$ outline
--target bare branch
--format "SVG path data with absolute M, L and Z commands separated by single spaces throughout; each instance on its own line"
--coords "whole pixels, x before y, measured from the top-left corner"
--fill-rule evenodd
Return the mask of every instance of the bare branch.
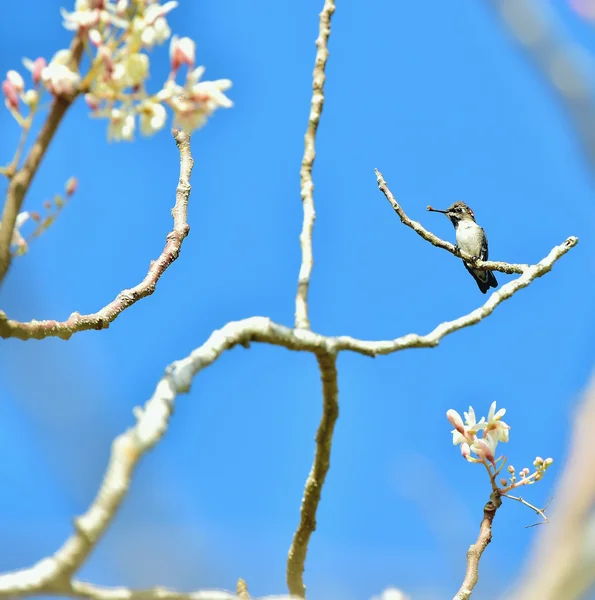
M 156 261 L 152 261 L 148 272 L 144 279 L 133 288 L 121 291 L 114 300 L 97 312 L 83 316 L 76 312 L 63 322 L 52 320 L 21 322 L 8 319 L 5 313 L 0 310 L 0 337 L 5 338 L 11 337 L 24 340 L 57 337 L 67 340 L 75 333 L 88 330 L 99 330 L 107 328 L 121 313 L 141 299 L 150 295 L 155 291 L 157 283 L 169 266 L 178 258 L 182 244 L 190 229 L 187 220 L 187 207 L 191 189 L 190 178 L 193 166 L 190 145 L 190 136 L 181 131 L 174 130 L 173 135 L 180 153 L 180 176 L 176 192 L 176 198 L 172 213 L 174 224 L 172 231 L 167 235 L 165 247 Z
M 526 54 L 562 106 L 567 110 L 579 140 L 583 147 L 591 172 L 595 167 L 595 99 L 590 81 L 593 64 L 584 51 L 564 34 L 549 3 L 526 0 L 488 0 L 497 11 L 510 36 L 525 50 Z
M 313 464 L 309 475 L 306 484 L 300 512 L 300 521 L 293 538 L 288 557 L 286 578 L 290 594 L 300 597 L 305 599 L 305 586 L 303 580 L 303 574 L 310 536 L 316 530 L 316 514 L 326 476 L 329 470 L 333 431 L 339 414 L 337 373 L 336 364 L 336 355 L 325 353 L 318 355 L 318 363 L 321 375 L 323 388 L 323 411 L 316 437 L 316 450 Z
M 442 240 L 435 235 L 424 228 L 420 223 L 409 218 L 395 199 L 381 173 L 376 168 L 375 171 L 379 189 L 383 192 L 389 202 L 401 220 L 401 222 L 416 231 L 421 237 L 435 246 L 443 249 L 473 265 L 473 267 L 482 270 L 494 270 L 509 274 L 524 274 L 530 267 L 526 264 L 514 264 L 502 262 L 476 260 L 472 257 L 459 250 L 451 243 Z
M 313 89 L 309 119 L 304 141 L 305 147 L 300 173 L 301 187 L 301 195 L 303 206 L 303 224 L 300 236 L 300 242 L 302 254 L 302 260 L 298 278 L 298 285 L 296 298 L 295 327 L 302 329 L 310 329 L 310 324 L 308 314 L 308 291 L 313 264 L 312 243 L 312 235 L 315 218 L 315 211 L 313 195 L 314 186 L 312 176 L 312 170 L 315 158 L 315 139 L 324 103 L 324 85 L 326 77 L 325 70 L 328 57 L 328 41 L 330 34 L 331 17 L 335 10 L 335 0 L 326 0 L 320 14 L 319 35 L 316 41 L 317 50 L 313 75 Z
M 479 564 L 482 555 L 492 538 L 492 526 L 495 515 L 502 502 L 498 494 L 492 493 L 490 499 L 484 507 L 484 516 L 480 525 L 480 531 L 476 542 L 470 546 L 467 552 L 467 566 L 464 580 L 459 590 L 452 600 L 467 600 L 469 599 L 478 580 Z
M 537 514 L 542 517 L 543 521 L 536 523 L 532 525 L 525 526 L 525 528 L 530 528 L 540 524 L 549 523 L 549 519 L 545 513 L 547 506 L 547 504 L 545 508 L 541 509 L 523 499 L 523 498 L 504 493 L 499 494 L 502 496 L 518 502 L 526 506 L 532 510 Z
M 11 261 L 10 245 L 17 217 L 20 212 L 25 197 L 49 146 L 63 118 L 77 96 L 62 96 L 55 97 L 45 122 L 38 136 L 30 150 L 22 168 L 15 173 L 9 173 L 10 180 L 4 205 L 0 230 L 0 284 L 1 284 L 9 268 Z M 84 47 L 82 38 L 77 35 L 73 40 L 70 49 L 72 63 L 79 65 Z
M 593 511 L 595 504 L 595 479 L 592 475 L 595 471 L 595 441 L 593 434 L 595 427 L 595 372 L 593 374 L 581 405 L 576 412 L 573 431 L 570 437 L 571 445 L 566 463 L 554 494 L 553 510 L 548 527 L 542 529 L 542 533 L 536 540 L 528 567 L 514 594 L 507 594 L 507 598 L 518 600 L 532 600 L 536 598 L 543 600 L 574 600 L 582 597 L 595 581 L 595 557 L 592 551 L 593 533 L 595 526 Z

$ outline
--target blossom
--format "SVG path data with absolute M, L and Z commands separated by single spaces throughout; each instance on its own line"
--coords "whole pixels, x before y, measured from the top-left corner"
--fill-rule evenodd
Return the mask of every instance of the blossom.
M 449 409 L 446 414 L 449 421 L 454 425 L 455 429 L 451 432 L 453 435 L 453 445 L 457 445 L 466 442 L 473 443 L 476 437 L 477 432 L 485 427 L 485 419 L 483 418 L 477 423 L 474 410 L 470 405 L 469 412 L 464 412 L 465 424 L 458 412 L 453 409 Z
M 184 91 L 184 95 L 190 100 L 202 104 L 209 115 L 218 107 L 229 108 L 233 106 L 233 102 L 222 93 L 233 85 L 230 79 L 221 79 L 213 81 L 199 81 L 205 70 L 201 65 L 189 74 Z
M 496 402 L 494 401 L 491 405 L 489 410 L 487 424 L 485 428 L 486 433 L 494 436 L 499 441 L 508 443 L 510 426 L 500 419 L 506 414 L 506 409 L 501 409 L 496 412 Z
M 128 28 L 128 21 L 117 16 L 114 8 L 108 0 L 77 0 L 75 3 L 75 11 L 69 12 L 61 7 L 61 12 L 63 19 L 63 25 L 65 29 L 72 31 L 107 25 L 110 24 L 123 29 Z
M 171 37 L 170 48 L 170 59 L 172 72 L 176 72 L 184 63 L 190 68 L 194 67 L 195 57 L 195 43 L 190 37 L 184 37 L 180 38 L 176 35 Z
M 464 413 L 464 421 L 456 410 L 450 408 L 445 415 L 455 428 L 452 432 L 454 445 L 460 445 L 461 455 L 470 462 L 479 462 L 488 461 L 495 465 L 495 455 L 498 442 L 507 442 L 509 438 L 509 426 L 501 420 L 505 413 L 505 409 L 496 410 L 496 401 L 490 405 L 487 422 L 483 416 L 478 422 L 473 407 L 469 406 L 469 412 Z M 478 458 L 474 458 L 471 453 L 475 454 Z M 481 437 L 477 435 L 481 431 Z
M 133 139 L 135 128 L 135 121 L 134 116 L 131 112 L 122 110 L 114 107 L 110 112 L 110 122 L 108 128 L 108 140 L 114 140 L 118 141 L 122 140 L 129 141 Z
M 149 136 L 161 129 L 165 125 L 167 114 L 165 109 L 161 103 L 150 100 L 148 100 L 140 106 L 140 128 L 143 135 Z
M 179 5 L 177 1 L 169 1 L 162 5 L 158 3 L 151 4 L 147 7 L 142 16 L 135 16 L 132 22 L 131 30 L 133 37 L 139 41 L 143 47 L 150 48 L 155 44 L 161 44 L 170 37 L 171 31 L 164 16 Z
M 71 70 L 69 65 L 71 60 L 71 52 L 65 48 L 57 52 L 49 63 L 41 72 L 41 80 L 49 91 L 57 96 L 65 94 L 69 95 L 74 93 L 80 82 L 80 75 Z
M 112 80 L 117 86 L 122 88 L 140 86 L 148 75 L 149 65 L 149 59 L 146 54 L 138 53 L 124 55 L 124 59 L 116 63 L 113 69 Z
M 62 95 L 69 95 L 74 93 L 80 81 L 80 76 L 65 65 L 60 64 L 50 63 L 43 71 L 42 76 L 42 80 L 44 84 L 50 92 L 57 96 Z

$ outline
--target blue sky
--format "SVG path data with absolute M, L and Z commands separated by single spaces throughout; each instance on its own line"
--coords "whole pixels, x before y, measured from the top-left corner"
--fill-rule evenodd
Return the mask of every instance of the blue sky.
M 516 467 L 530 465 L 536 454 L 557 459 L 546 480 L 522 493 L 534 504 L 546 502 L 565 457 L 570 419 L 593 364 L 595 243 L 593 183 L 566 114 L 545 83 L 506 35 L 486 2 L 338 2 L 332 26 L 325 107 L 318 137 L 315 182 L 316 221 L 310 307 L 313 330 L 381 340 L 412 332 L 424 333 L 481 305 L 486 299 L 460 263 L 402 226 L 377 188 L 373 169 L 379 168 L 408 214 L 442 237 L 453 241 L 454 230 L 444 217 L 424 212 L 427 204 L 442 208 L 461 198 L 469 204 L 489 235 L 491 259 L 535 263 L 571 234 L 581 242 L 544 277 L 502 305 L 485 322 L 447 337 L 437 349 L 409 351 L 375 359 L 342 353 L 338 362 L 341 414 L 337 426 L 332 461 L 307 562 L 306 582 L 311 600 L 368 598 L 390 584 L 422 600 L 449 597 L 462 581 L 466 549 L 474 537 L 490 487 L 481 467 L 465 463 L 452 446 L 445 410 L 474 408 L 484 415 L 493 399 L 508 409 L 506 420 L 513 427 L 506 454 Z M 173 32 L 193 37 L 207 78 L 231 77 L 234 109 L 220 111 L 193 139 L 195 166 L 189 216 L 191 231 L 179 259 L 166 273 L 154 294 L 120 316 L 107 331 L 80 333 L 71 339 L 0 343 L 0 471 L 2 478 L 0 571 L 23 567 L 54 551 L 71 530 L 71 518 L 87 508 L 104 472 L 112 438 L 133 423 L 132 408 L 148 400 L 166 365 L 187 354 L 227 321 L 262 314 L 289 326 L 293 320 L 301 222 L 299 177 L 321 0 L 294 3 L 183 1 L 169 19 Z M 254 344 L 250 350 L 234 349 L 197 378 L 189 395 L 179 398 L 167 437 L 142 463 L 121 513 L 81 574 L 97 583 L 231 588 L 241 575 L 255 595 L 284 591 L 284 564 L 314 450 L 314 436 L 321 409 L 320 384 L 314 357 Z M 178 169 L 176 147 L 167 131 L 132 144 L 107 144 L 105 122 L 89 119 L 82 104 L 70 112 L 27 196 L 26 209 L 36 209 L 76 174 L 80 189 L 57 223 L 15 263 L 0 292 L 0 307 L 16 319 L 67 318 L 72 311 L 93 312 L 142 278 L 169 230 Z M 70 41 L 60 24 L 59 1 L 38 2 L 34 21 L 28 3 L 13 3 L 0 25 L 0 72 L 19 67 L 21 56 L 51 55 Z M 521 505 L 506 503 L 496 518 L 494 538 L 482 561 L 478 597 L 492 599 L 514 578 L 540 528 L 525 529 L 535 516 Z M 555 5 L 569 33 L 589 50 L 595 49 L 595 31 L 559 3 Z M 0 114 L 0 159 L 8 163 L 19 133 L 6 111 Z M 167 71 L 166 46 L 151 54 L 154 89 Z

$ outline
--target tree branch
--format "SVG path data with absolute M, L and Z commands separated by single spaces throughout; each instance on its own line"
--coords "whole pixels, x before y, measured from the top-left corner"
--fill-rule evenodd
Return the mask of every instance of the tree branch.
M 316 437 L 316 450 L 313 464 L 309 475 L 306 484 L 300 512 L 300 521 L 296 531 L 289 551 L 286 576 L 288 588 L 291 594 L 301 598 L 305 598 L 305 586 L 303 580 L 303 574 L 310 536 L 316 530 L 316 514 L 326 476 L 330 467 L 330 459 L 333 433 L 335 424 L 339 414 L 337 373 L 336 364 L 336 355 L 322 353 L 317 356 L 323 387 L 323 411 Z
M 500 262 L 476 260 L 472 257 L 459 250 L 452 244 L 442 240 L 435 235 L 424 228 L 420 223 L 409 218 L 398 203 L 389 188 L 381 173 L 376 168 L 375 171 L 379 189 L 383 192 L 389 202 L 399 217 L 402 223 L 416 231 L 421 237 L 435 246 L 443 249 L 473 265 L 473 267 L 482 270 L 491 270 L 498 271 L 509 274 L 524 274 L 530 267 L 526 264 L 515 264 Z
M 471 596 L 473 590 L 478 580 L 479 563 L 483 553 L 490 542 L 492 538 L 492 525 L 497 510 L 501 505 L 502 501 L 496 493 L 492 493 L 490 499 L 484 507 L 484 516 L 481 523 L 478 537 L 476 542 L 470 546 L 467 552 L 467 567 L 464 580 L 459 590 L 452 600 L 468 600 Z
M 17 217 L 20 212 L 26 194 L 61 121 L 77 96 L 77 94 L 71 96 L 61 96 L 55 97 L 45 122 L 38 136 L 30 150 L 22 168 L 11 176 L 3 209 L 0 231 L 0 284 L 1 284 L 9 268 L 11 260 L 10 245 Z M 77 66 L 80 62 L 84 46 L 82 39 L 78 35 L 73 39 L 70 49 L 72 60 Z
M 180 175 L 176 193 L 175 205 L 171 211 L 174 223 L 172 231 L 167 235 L 165 247 L 156 261 L 151 261 L 149 271 L 143 280 L 133 288 L 121 291 L 114 300 L 97 312 L 83 316 L 76 312 L 63 322 L 52 320 L 21 322 L 9 320 L 4 312 L 0 311 L 0 337 L 4 338 L 33 339 L 43 339 L 49 337 L 59 337 L 65 340 L 69 339 L 73 333 L 89 330 L 99 330 L 107 328 L 121 313 L 141 299 L 150 295 L 155 291 L 157 283 L 169 266 L 178 258 L 182 244 L 190 229 L 187 220 L 187 207 L 191 189 L 190 178 L 193 166 L 190 145 L 190 136 L 182 131 L 174 130 L 173 135 L 180 154 Z
M 320 14 L 319 35 L 316 41 L 317 50 L 313 75 L 313 89 L 309 119 L 304 141 L 305 147 L 300 173 L 301 189 L 301 195 L 303 207 L 303 224 L 300 239 L 302 258 L 298 279 L 295 316 L 295 327 L 301 329 L 310 329 L 310 324 L 308 314 L 308 293 L 311 274 L 313 266 L 312 238 L 315 216 L 313 193 L 314 186 L 312 176 L 312 170 L 315 158 L 315 139 L 324 103 L 324 85 L 326 77 L 325 70 L 328 57 L 328 41 L 330 34 L 331 17 L 335 10 L 335 0 L 326 0 Z

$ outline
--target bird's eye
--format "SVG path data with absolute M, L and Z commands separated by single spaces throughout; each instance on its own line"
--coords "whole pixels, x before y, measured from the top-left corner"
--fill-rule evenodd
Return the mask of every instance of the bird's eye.
M 461 213 L 462 212 L 462 208 L 460 207 L 458 207 L 454 210 L 458 213 Z

